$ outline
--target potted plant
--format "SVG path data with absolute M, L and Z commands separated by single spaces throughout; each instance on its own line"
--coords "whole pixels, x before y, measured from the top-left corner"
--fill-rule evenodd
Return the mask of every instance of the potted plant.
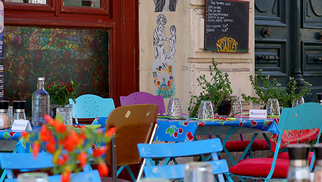
M 75 103 L 76 95 L 76 91 L 79 85 L 71 81 L 66 84 L 62 81 L 61 85 L 53 85 L 51 86 L 47 85 L 47 89 L 46 90 L 50 96 L 51 110 L 51 117 L 55 117 L 57 112 L 61 114 L 63 118 L 64 123 L 67 124 L 71 125 L 72 123 L 72 107 L 69 103 L 69 99 L 73 99 Z
M 312 85 L 308 82 L 304 83 L 303 87 L 299 87 L 293 77 L 290 77 L 288 82 L 285 87 L 281 87 L 281 86 L 280 82 L 279 84 L 276 79 L 270 80 L 270 76 L 263 76 L 263 71 L 261 68 L 259 71 L 259 75 L 252 76 L 251 74 L 250 77 L 249 77 L 252 85 L 258 97 L 255 97 L 247 96 L 243 93 L 242 95 L 243 99 L 247 102 L 251 102 L 259 104 L 261 104 L 261 105 L 264 110 L 268 99 L 270 98 L 274 98 L 278 99 L 278 101 L 281 107 L 288 107 L 289 105 L 289 101 L 292 105 L 293 100 L 304 96 L 309 92 Z M 262 84 L 258 83 L 262 81 Z
M 209 81 L 207 80 L 205 75 L 202 75 L 197 78 L 198 86 L 202 87 L 202 91 L 197 97 L 196 95 L 192 95 L 190 101 L 188 110 L 189 112 L 189 116 L 192 117 L 196 117 L 198 114 L 198 109 L 202 100 L 210 100 L 213 104 L 214 112 L 220 112 L 217 114 L 223 114 L 224 115 L 228 113 L 229 114 L 231 107 L 231 105 L 229 97 L 232 93 L 231 82 L 229 81 L 228 74 L 224 73 L 221 72 L 217 67 L 217 62 L 216 64 L 213 57 L 212 61 L 212 65 L 209 66 L 211 79 Z M 226 113 L 221 113 L 222 110 L 226 110 Z M 221 109 L 224 108 L 228 106 L 228 112 L 227 109 Z
M 45 151 L 53 155 L 53 165 L 54 163 L 53 173 L 61 173 L 62 175 L 61 182 L 69 182 L 71 179 L 71 173 L 76 173 L 82 171 L 86 164 L 93 163 L 98 164 L 97 168 L 99 172 L 100 176 L 108 176 L 108 168 L 102 155 L 105 153 L 108 147 L 104 145 L 106 142 L 110 142 L 116 130 L 115 126 L 103 132 L 102 129 L 91 128 L 83 126 L 75 127 L 64 124 L 59 116 L 54 119 L 50 115 L 45 115 L 46 124 L 42 126 L 39 132 L 21 132 L 23 143 L 27 142 L 32 144 L 32 151 L 34 158 L 37 158 L 39 152 Z

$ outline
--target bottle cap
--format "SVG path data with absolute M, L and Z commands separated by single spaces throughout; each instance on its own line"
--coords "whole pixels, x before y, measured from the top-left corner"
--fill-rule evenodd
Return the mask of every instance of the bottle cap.
M 7 100 L 0 100 L 0 109 L 8 109 L 9 105 L 9 101 Z
M 318 101 L 322 100 L 322 93 L 317 93 Z
M 13 106 L 14 110 L 19 109 L 25 109 L 25 105 L 26 101 L 22 100 L 14 100 L 13 102 Z
M 308 155 L 310 146 L 309 144 L 291 144 L 287 146 L 290 160 L 306 160 L 308 159 Z
M 41 81 L 45 81 L 45 77 L 38 77 L 38 79 L 36 80 Z

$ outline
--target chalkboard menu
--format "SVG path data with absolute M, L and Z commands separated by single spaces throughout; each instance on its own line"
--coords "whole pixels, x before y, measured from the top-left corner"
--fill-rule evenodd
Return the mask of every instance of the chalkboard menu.
M 242 1 L 224 0 L 206 0 L 205 15 L 205 50 L 208 51 L 230 53 L 248 53 L 248 45 L 249 11 L 249 2 Z

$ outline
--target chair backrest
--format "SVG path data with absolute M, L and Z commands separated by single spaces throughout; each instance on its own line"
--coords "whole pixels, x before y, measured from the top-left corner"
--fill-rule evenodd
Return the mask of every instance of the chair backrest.
M 154 104 L 144 104 L 140 105 L 136 105 L 122 106 L 117 108 L 111 112 L 107 120 L 106 130 L 107 129 L 113 126 L 115 126 L 117 130 L 115 135 L 116 145 L 117 166 L 120 166 L 133 164 L 137 164 L 141 162 L 140 156 L 138 152 L 137 145 L 139 143 L 148 143 L 151 138 L 151 136 L 157 117 L 158 106 Z M 114 150 L 107 150 L 105 156 L 107 164 L 112 165 L 112 151 Z M 110 143 L 105 144 L 110 146 L 109 149 L 113 149 L 112 148 Z
M 280 131 L 280 135 L 278 136 L 283 136 L 284 131 L 291 130 L 296 130 L 309 129 L 320 128 L 322 127 L 322 105 L 321 105 L 317 103 L 305 103 L 292 108 L 284 108 L 282 111 L 279 121 L 278 126 L 278 130 Z M 278 152 L 275 152 L 274 155 L 272 164 L 270 172 L 268 176 L 267 175 L 267 179 L 270 179 L 273 174 L 278 154 Z M 279 151 L 282 137 L 278 137 L 278 139 L 276 143 L 275 151 L 278 151 Z M 311 161 L 310 170 L 311 168 L 312 171 L 315 158 L 315 155 L 313 155 Z M 316 143 L 318 143 L 321 135 L 321 129 L 320 130 L 317 139 Z
M 145 92 L 134 92 L 126 96 L 120 96 L 120 100 L 121 106 L 131 105 L 142 104 L 157 104 L 159 108 L 158 111 L 158 113 L 163 114 L 166 112 L 165 107 L 164 100 L 162 95 L 153 95 L 149 93 Z
M 71 99 L 69 99 L 69 103 L 73 105 L 72 112 L 73 118 L 75 118 L 76 123 L 78 123 L 78 119 L 90 118 L 103 117 L 108 117 L 111 111 L 115 109 L 115 107 L 114 102 L 112 98 L 103 98 L 99 96 L 91 94 L 85 94 L 76 98 L 76 103 Z
M 305 103 L 293 108 L 284 108 L 282 111 L 279 122 L 278 127 L 279 131 L 286 130 L 292 130 L 307 129 L 320 128 L 322 125 L 322 105 L 321 105 L 317 103 Z
M 138 144 L 138 148 L 140 156 L 146 159 L 146 166 L 144 166 L 144 171 L 145 177 L 173 179 L 184 178 L 184 170 L 185 172 L 184 164 L 172 165 L 155 166 L 151 158 L 159 158 L 180 157 L 191 156 L 205 154 L 211 154 L 213 161 L 209 161 L 212 165 L 213 169 L 213 173 L 219 176 L 220 181 L 224 181 L 222 174 L 228 172 L 229 170 L 227 162 L 224 159 L 218 160 L 217 152 L 221 152 L 223 149 L 222 144 L 219 138 L 212 139 L 202 140 L 197 141 L 181 143 L 168 143 L 146 144 Z
M 20 169 L 30 170 L 34 170 L 54 167 L 54 164 L 52 162 L 52 158 L 53 158 L 52 154 L 50 154 L 46 152 L 41 152 L 43 153 L 39 153 L 37 159 L 34 159 L 32 153 L 1 153 L 0 156 L 0 164 L 2 169 L 6 170 L 7 175 L 8 179 L 6 179 L 6 182 L 17 181 L 14 178 L 13 170 Z M 88 171 L 90 170 L 87 165 L 84 169 L 85 172 L 78 173 L 76 176 L 73 176 L 72 181 L 81 181 L 86 178 L 87 180 L 83 180 L 85 181 L 100 181 L 100 177 L 97 171 Z M 60 181 L 60 175 L 55 175 L 48 178 L 52 179 L 49 181 Z M 53 179 L 57 179 L 58 180 L 53 180 Z M 78 179 L 83 179 L 81 180 Z

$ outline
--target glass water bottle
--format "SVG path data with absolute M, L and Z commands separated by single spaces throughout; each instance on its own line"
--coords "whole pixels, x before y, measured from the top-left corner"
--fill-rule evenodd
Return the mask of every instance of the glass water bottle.
M 319 144 L 314 145 L 314 149 L 316 157 L 316 161 L 314 169 L 314 182 L 322 182 L 322 145 L 321 143 Z
M 41 127 L 45 122 L 44 118 L 44 114 L 46 114 L 50 115 L 50 97 L 48 93 L 44 88 L 44 84 L 45 78 L 43 77 L 38 77 L 37 82 L 38 82 L 37 86 L 37 90 L 33 92 L 32 99 L 32 121 L 33 125 L 37 127 Z
M 307 160 L 308 160 L 308 156 L 310 145 L 306 144 L 290 144 L 292 145 L 288 145 L 288 149 L 290 161 L 290 163 L 287 178 L 287 182 L 310 182 L 310 172 Z

